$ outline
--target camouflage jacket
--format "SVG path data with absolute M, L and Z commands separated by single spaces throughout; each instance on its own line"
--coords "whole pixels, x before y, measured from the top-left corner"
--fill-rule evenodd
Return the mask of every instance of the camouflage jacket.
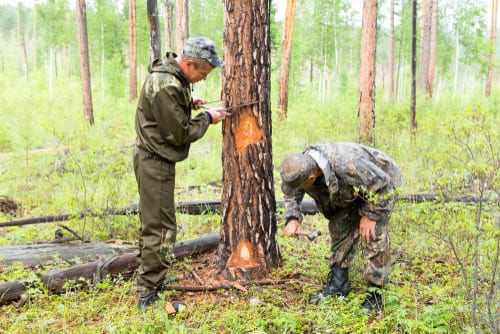
M 323 176 L 317 179 L 312 189 L 307 191 L 308 195 L 312 197 L 321 213 L 329 220 L 333 219 L 340 209 L 356 208 L 360 216 L 367 216 L 373 220 L 378 221 L 388 217 L 392 211 L 396 200 L 395 190 L 401 184 L 401 176 L 399 168 L 393 160 L 380 151 L 369 147 L 354 143 L 332 142 L 325 142 L 308 146 L 304 152 L 313 157 L 323 172 Z M 294 217 L 302 223 L 301 203 L 306 192 L 298 189 L 293 189 L 286 193 L 284 189 L 285 208 L 284 217 L 286 223 Z
M 154 153 L 167 160 L 174 162 L 181 161 L 188 156 L 190 144 L 199 139 L 206 133 L 211 121 L 210 115 L 206 112 L 200 113 L 193 118 L 191 114 L 192 106 L 192 101 L 189 82 L 184 76 L 177 62 L 173 53 L 167 53 L 164 57 L 156 59 L 148 68 L 149 72 L 145 80 L 138 103 L 135 120 L 136 138 L 136 145 L 145 150 Z

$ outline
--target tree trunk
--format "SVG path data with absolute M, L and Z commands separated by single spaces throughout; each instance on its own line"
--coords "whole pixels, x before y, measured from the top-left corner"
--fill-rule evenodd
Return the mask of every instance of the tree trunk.
M 23 71 L 25 78 L 26 81 L 28 81 L 29 74 L 29 70 L 27 53 L 24 35 L 22 28 L 21 15 L 21 2 L 17 2 L 17 32 L 19 45 L 21 49 L 21 51 L 23 55 Z
M 359 87 L 360 91 L 359 96 L 358 123 L 358 141 L 363 144 L 374 146 L 375 110 L 375 85 L 376 63 L 376 41 L 377 19 L 377 0 L 363 0 L 362 30 L 361 43 L 361 61 L 359 79 Z
M 260 103 L 237 109 L 223 122 L 223 179 L 221 243 L 219 247 L 219 266 L 229 279 L 235 279 L 242 274 L 247 278 L 256 278 L 267 274 L 280 262 L 280 254 L 276 239 L 276 223 L 271 135 L 272 129 L 270 101 L 270 0 L 258 0 L 250 2 L 237 0 L 224 0 L 225 16 L 224 45 L 224 58 L 226 63 L 223 71 L 223 82 L 222 99 L 227 107 L 256 101 Z
M 419 84 L 421 89 L 429 95 L 429 72 L 430 54 L 431 46 L 432 24 L 433 4 L 433 0 L 426 0 L 422 15 L 422 27 L 420 49 L 420 69 Z
M 165 24 L 165 47 L 167 51 L 169 51 L 173 50 L 173 41 L 172 34 L 173 28 L 172 30 L 173 24 L 173 2 L 170 0 L 165 0 L 165 20 L 164 18 Z
M 288 85 L 290 66 L 292 45 L 295 13 L 296 5 L 296 0 L 287 0 L 286 8 L 285 21 L 283 29 L 282 54 L 280 73 L 279 100 L 278 98 L 278 111 L 279 119 L 282 121 L 286 119 L 288 102 Z
M 150 31 L 150 60 L 152 63 L 154 59 L 161 57 L 161 40 L 160 27 L 158 15 L 157 4 L 157 0 L 147 0 L 147 10 L 148 20 Z
M 394 100 L 394 43 L 394 4 L 395 0 L 390 0 L 390 19 L 389 42 L 389 62 L 388 85 L 388 92 L 389 100 Z
M 188 16 L 188 12 L 189 6 L 188 0 L 177 0 L 176 13 L 176 49 L 178 55 L 182 54 L 182 50 L 185 42 L 189 36 Z
M 418 0 L 413 0 L 412 3 L 412 55 L 411 64 L 412 80 L 411 91 L 410 114 L 410 133 L 414 138 L 417 127 L 416 118 L 416 61 L 417 63 L 416 56 L 416 44 L 417 36 L 416 38 L 417 33 L 416 29 L 417 13 L 417 9 L 416 1 Z
M 490 64 L 489 64 L 485 95 L 488 97 L 491 95 L 491 90 L 493 73 L 495 65 L 496 47 L 496 38 L 497 22 L 498 4 L 498 0 L 492 0 L 491 26 L 490 37 L 491 42 L 490 59 Z
M 438 22 L 438 0 L 432 0 L 432 10 L 431 33 L 430 40 L 429 63 L 428 86 L 428 91 L 429 97 L 433 97 L 434 89 L 435 69 L 437 53 L 437 44 Z
M 37 68 L 37 19 L 36 10 L 37 9 L 33 10 L 33 68 L 36 72 Z
M 136 45 L 136 9 L 135 0 L 129 0 L 129 87 L 130 101 L 134 101 L 137 97 L 137 73 L 136 66 L 137 68 Z
M 85 0 L 76 0 L 76 5 L 78 28 L 79 43 L 80 63 L 80 70 L 82 86 L 83 106 L 84 116 L 90 125 L 94 125 L 93 107 L 92 103 L 91 84 L 91 80 L 89 60 L 87 27 L 86 6 Z

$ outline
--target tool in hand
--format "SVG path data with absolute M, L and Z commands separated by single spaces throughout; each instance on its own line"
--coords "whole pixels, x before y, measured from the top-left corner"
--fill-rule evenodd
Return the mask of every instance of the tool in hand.
M 251 103 L 240 104 L 236 105 L 221 109 L 224 111 L 226 111 L 239 108 L 253 105 L 261 103 L 261 101 L 260 101 L 249 102 Z M 203 105 L 199 105 L 200 108 L 210 108 L 205 104 Z M 230 116 L 229 114 L 228 116 Z
M 311 231 L 300 229 L 296 231 L 295 232 L 296 235 L 305 236 L 311 241 L 315 240 L 317 237 L 321 235 L 321 231 L 317 229 Z

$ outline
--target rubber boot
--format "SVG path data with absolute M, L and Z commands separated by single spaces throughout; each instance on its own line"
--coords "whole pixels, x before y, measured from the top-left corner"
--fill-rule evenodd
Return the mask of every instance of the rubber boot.
M 385 305 L 381 291 L 382 287 L 372 283 L 368 283 L 369 290 L 365 299 L 365 300 L 361 306 L 368 314 L 374 311 L 378 314 L 383 311 Z
M 310 302 L 315 303 L 319 303 L 324 299 L 329 296 L 346 297 L 349 293 L 351 291 L 348 274 L 348 268 L 343 268 L 336 266 L 331 269 L 328 275 L 327 281 L 327 285 L 321 293 L 313 294 L 310 298 Z
M 138 287 L 137 289 L 138 295 L 137 302 L 137 306 L 139 310 L 144 311 L 160 299 L 158 295 L 156 290 L 149 289 L 145 287 Z

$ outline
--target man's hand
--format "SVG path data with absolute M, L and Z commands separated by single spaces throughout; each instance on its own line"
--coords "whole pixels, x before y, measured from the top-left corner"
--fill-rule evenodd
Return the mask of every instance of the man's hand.
M 194 110 L 199 110 L 204 105 L 208 103 L 208 100 L 203 99 L 199 98 L 193 98 L 193 102 L 192 105 Z
M 376 221 L 371 220 L 368 216 L 363 216 L 360 221 L 359 230 L 361 238 L 368 244 L 373 240 L 376 238 L 375 229 L 376 225 Z
M 220 122 L 221 120 L 225 119 L 226 116 L 230 116 L 231 114 L 232 113 L 228 113 L 224 108 L 212 108 L 207 111 L 209 113 L 210 113 L 212 120 L 212 124 L 216 124 Z
M 300 229 L 301 225 L 298 220 L 294 219 L 292 219 L 286 224 L 285 229 L 285 234 L 289 237 L 297 237 L 296 231 Z

